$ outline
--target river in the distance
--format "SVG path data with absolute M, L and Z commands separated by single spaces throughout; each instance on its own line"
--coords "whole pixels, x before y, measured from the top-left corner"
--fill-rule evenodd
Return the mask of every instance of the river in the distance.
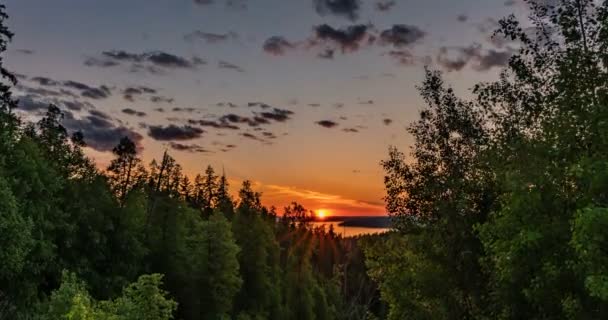
M 333 224 L 334 232 L 344 237 L 349 237 L 368 234 L 373 234 L 384 233 L 390 230 L 387 228 L 360 227 L 348 226 L 342 226 L 338 225 L 343 221 L 317 221 L 312 223 L 314 227 L 325 225 L 325 229 L 328 230 L 329 226 Z

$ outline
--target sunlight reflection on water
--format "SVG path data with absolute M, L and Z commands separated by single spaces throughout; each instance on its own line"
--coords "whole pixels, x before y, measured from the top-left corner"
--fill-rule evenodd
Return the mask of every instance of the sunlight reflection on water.
M 348 237 L 361 235 L 368 234 L 376 234 L 386 232 L 390 230 L 387 228 L 379 228 L 363 227 L 341 226 L 338 225 L 342 222 L 338 221 L 325 222 L 320 221 L 312 223 L 315 227 L 325 225 L 325 230 L 328 230 L 330 225 L 333 225 L 335 233 L 342 235 L 344 237 Z

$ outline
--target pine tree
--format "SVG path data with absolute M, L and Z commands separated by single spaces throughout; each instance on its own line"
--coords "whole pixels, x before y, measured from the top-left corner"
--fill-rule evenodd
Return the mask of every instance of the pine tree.
M 116 158 L 112 160 L 107 169 L 110 183 L 120 203 L 124 203 L 125 200 L 128 193 L 136 184 L 140 179 L 135 175 L 142 171 L 137 171 L 141 161 L 137 156 L 137 146 L 127 137 L 123 137 L 113 151 Z

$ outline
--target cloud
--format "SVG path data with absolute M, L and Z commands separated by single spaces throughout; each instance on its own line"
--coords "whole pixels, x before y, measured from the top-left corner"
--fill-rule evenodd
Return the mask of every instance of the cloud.
M 389 118 L 384 118 L 383 121 L 384 125 L 388 125 L 387 126 L 392 124 L 393 120 Z
M 111 51 L 104 51 L 101 55 L 105 57 L 115 61 L 141 62 L 146 59 L 145 58 L 146 54 L 135 54 L 120 50 L 115 50 Z
M 75 100 L 70 101 L 66 100 L 61 100 L 58 104 L 66 107 L 70 110 L 75 111 L 80 111 L 85 109 L 92 110 L 95 108 L 93 105 L 88 102 L 79 101 Z
M 246 9 L 247 5 L 246 4 L 247 0 L 225 0 L 223 1 L 222 1 L 226 7 L 230 8 L 241 9 Z M 214 0 L 193 0 L 195 4 L 203 6 L 206 6 L 211 5 L 216 3 L 216 1 Z
M 315 123 L 323 127 L 328 128 L 332 128 L 337 126 L 339 124 L 335 122 L 330 120 L 320 120 L 322 121 L 318 121 Z
M 263 46 L 263 50 L 267 53 L 278 56 L 283 55 L 288 51 L 295 48 L 295 44 L 292 43 L 283 37 L 278 36 L 274 36 L 269 38 L 264 42 Z
M 359 16 L 360 6 L 359 0 L 313 0 L 313 4 L 317 13 L 322 16 L 329 14 L 332 15 L 346 18 L 353 21 L 358 19 Z
M 277 138 L 275 134 L 271 132 L 267 131 L 263 131 L 265 132 L 262 132 L 262 134 L 265 138 L 270 139 L 275 139 Z
M 247 106 L 250 107 L 259 107 L 263 109 L 267 109 L 271 108 L 271 106 L 265 103 L 259 102 L 248 102 Z
M 221 69 L 229 69 L 234 70 L 238 72 L 245 72 L 245 70 L 241 67 L 237 65 L 224 61 L 220 60 L 218 63 L 218 67 Z
M 490 49 L 486 53 L 476 57 L 477 61 L 477 65 L 474 66 L 474 69 L 480 71 L 486 71 L 494 67 L 502 68 L 508 64 L 510 59 L 513 54 L 512 50 L 500 51 Z
M 146 57 L 147 61 L 159 66 L 167 68 L 180 68 L 193 69 L 196 65 L 205 64 L 200 60 L 189 60 L 185 58 L 164 52 L 157 51 L 159 52 L 148 53 Z
M 334 58 L 335 52 L 335 50 L 331 49 L 325 49 L 325 50 L 319 53 L 318 56 L 319 58 L 326 59 L 330 60 Z
M 351 214 L 354 212 L 367 215 L 372 214 L 380 214 L 385 213 L 384 204 L 378 201 L 366 201 L 346 198 L 339 195 L 323 193 L 315 191 L 288 186 L 272 185 L 262 185 L 258 188 L 264 193 L 266 199 L 276 200 L 274 202 L 286 201 L 286 205 L 295 198 L 306 206 L 311 207 L 332 209 L 338 214 L 342 214 L 347 213 Z
M 221 116 L 219 120 L 220 122 L 229 123 L 245 123 L 249 124 L 253 126 L 258 125 L 253 123 L 255 123 L 252 119 L 248 117 L 242 116 L 235 114 L 232 113 Z
M 149 126 L 148 131 L 148 135 L 152 138 L 158 141 L 173 141 L 171 140 L 179 141 L 196 139 L 201 137 L 204 132 L 202 129 L 186 125 L 181 127 L 172 124 L 168 126 L 153 125 Z
M 449 72 L 454 71 L 459 71 L 465 67 L 471 58 L 471 56 L 461 49 L 458 49 L 460 55 L 456 57 L 449 57 L 448 48 L 446 47 L 441 47 L 437 56 L 437 63 Z
M 82 132 L 86 145 L 95 150 L 102 152 L 106 152 L 110 151 L 117 145 L 121 138 L 128 137 L 138 145 L 138 149 L 141 149 L 141 143 L 143 136 L 135 131 L 123 126 L 118 126 L 109 120 L 106 114 L 98 112 L 92 112 L 86 117 L 78 119 L 74 117 L 71 113 L 67 112 L 64 116 L 62 123 L 70 133 L 78 131 Z
M 159 95 L 153 95 L 159 92 L 156 89 L 144 86 L 137 86 L 135 87 L 128 87 L 122 90 L 124 100 L 131 102 L 135 101 L 136 99 L 145 95 L 149 95 L 149 100 L 154 103 L 165 103 L 169 104 L 173 103 L 174 99 Z
M 266 126 L 275 123 L 288 121 L 294 113 L 293 111 L 278 108 L 274 108 L 267 104 L 260 102 L 251 102 L 247 104 L 250 107 L 260 107 L 263 111 L 253 111 L 252 116 L 248 116 L 230 113 L 219 116 L 212 116 L 216 119 L 198 119 L 191 119 L 187 121 L 191 125 L 195 125 L 217 129 L 239 130 L 241 125 L 245 125 L 254 128 L 253 131 L 262 130 L 261 126 Z
M 72 80 L 60 81 L 42 76 L 30 77 L 30 81 L 40 86 L 40 87 L 32 87 L 20 84 L 16 88 L 27 93 L 42 96 L 63 96 L 76 97 L 76 95 L 69 90 L 77 91 L 83 97 L 97 100 L 102 99 L 106 99 L 112 95 L 111 88 L 105 85 L 102 85 L 98 87 L 88 85 L 84 83 Z M 41 88 L 44 87 L 55 87 L 58 89 L 53 89 Z
M 206 61 L 198 57 L 187 58 L 161 51 L 153 51 L 141 53 L 132 53 L 121 50 L 103 51 L 100 56 L 89 58 L 85 60 L 85 65 L 92 67 L 112 67 L 120 65 L 128 65 L 130 70 L 133 72 L 147 71 L 153 73 L 159 73 L 163 70 L 176 69 L 188 69 L 192 70 L 196 69 L 201 65 L 206 64 Z
M 241 137 L 242 136 L 249 139 L 258 141 L 263 142 L 265 142 L 266 141 L 262 139 L 253 134 L 246 132 L 242 133 L 241 132 Z
M 354 128 L 344 128 L 342 131 L 349 133 L 358 133 L 359 131 L 358 129 Z
M 343 54 L 355 52 L 365 46 L 371 46 L 375 45 L 390 46 L 400 49 L 406 47 L 410 47 L 419 42 L 426 37 L 427 33 L 416 26 L 403 24 L 396 24 L 389 28 L 380 32 L 376 31 L 372 24 L 355 24 L 339 28 L 331 26 L 327 24 L 322 24 L 313 27 L 313 35 L 304 41 L 297 42 L 304 45 L 297 45 L 281 37 L 276 36 L 268 39 L 263 47 L 265 52 L 275 55 L 284 55 L 289 51 L 299 47 L 307 49 L 313 48 L 318 49 L 317 57 L 324 59 L 334 59 L 338 50 Z
M 410 66 L 415 65 L 418 60 L 417 57 L 412 54 L 409 50 L 392 50 L 388 52 L 385 54 L 389 56 L 399 64 L 405 66 Z
M 290 116 L 294 114 L 294 112 L 289 110 L 282 109 L 276 108 L 272 108 L 274 109 L 270 112 L 264 112 L 260 113 L 260 114 L 263 118 L 273 120 L 279 122 L 284 122 L 292 118 Z
M 38 85 L 45 86 L 57 86 L 61 85 L 61 82 L 55 80 L 47 77 L 40 76 L 36 76 L 31 78 L 30 81 L 37 83 Z
M 111 120 L 111 117 L 106 113 L 102 111 L 98 110 L 91 110 L 89 111 L 90 115 L 91 115 L 97 118 L 107 120 Z
M 157 92 L 157 90 L 155 89 L 144 86 L 141 86 L 137 87 L 128 87 L 124 89 L 123 90 L 123 98 L 128 101 L 134 101 L 136 96 L 137 97 L 146 94 L 153 94 Z
M 39 100 L 35 95 L 25 95 L 17 97 L 18 102 L 17 107 L 18 109 L 23 111 L 35 113 L 39 113 L 43 112 L 48 109 L 49 103 L 44 101 Z
M 203 120 L 205 119 L 197 120 L 192 120 L 192 119 L 187 122 L 191 124 L 196 124 L 205 127 L 211 127 L 217 129 L 224 129 L 237 130 L 240 128 L 239 127 L 233 124 L 229 123 L 225 121 L 221 121 Z
M 471 63 L 474 70 L 479 71 L 487 71 L 495 67 L 501 68 L 507 65 L 515 50 L 509 49 L 502 51 L 494 50 L 494 49 L 483 51 L 480 45 L 474 44 L 467 47 L 455 47 L 451 48 L 445 47 L 441 47 L 437 56 L 437 60 L 438 64 L 448 71 L 458 71 L 464 68 L 467 64 Z
M 242 116 L 230 113 L 232 114 L 223 115 L 218 120 L 222 123 L 241 123 L 249 125 L 251 127 L 257 127 L 261 125 L 265 125 L 270 124 L 269 119 L 265 117 L 256 115 L 253 117 Z
M 103 84 L 99 87 L 92 87 L 86 84 L 79 82 L 70 80 L 68 81 L 64 81 L 62 84 L 64 87 L 73 89 L 78 90 L 83 97 L 99 100 L 97 99 L 104 99 L 108 98 L 111 94 L 111 89 Z
M 226 107 L 235 108 L 239 106 L 231 102 L 219 102 L 215 104 L 217 105 L 215 106 L 222 107 Z
M 389 11 L 396 5 L 396 1 L 392 0 L 381 0 L 377 2 L 376 1 L 375 7 L 377 11 L 379 11 L 384 12 Z
M 341 29 L 339 28 L 334 28 L 326 24 L 318 25 L 314 29 L 316 40 L 331 44 L 336 44 L 343 52 L 350 52 L 358 50 L 365 40 L 367 39 L 369 26 L 361 24 L 349 26 Z
M 457 21 L 462 22 L 466 22 L 468 20 L 468 16 L 464 14 L 461 14 L 457 16 Z
M 174 100 L 173 98 L 169 98 L 164 96 L 156 95 L 157 96 L 152 96 L 150 97 L 150 101 L 154 103 L 163 103 L 170 104 L 174 102 Z
M 250 133 L 242 133 L 241 135 L 248 138 L 256 140 L 258 140 L 258 138 L 254 135 Z
M 395 47 L 403 47 L 412 45 L 426 36 L 426 32 L 413 25 L 400 24 L 396 24 L 390 28 L 385 30 L 380 33 L 380 38 L 383 44 L 389 44 Z
M 64 89 L 53 90 L 45 88 L 39 87 L 32 87 L 19 84 L 16 87 L 17 90 L 30 95 L 41 97 L 77 97 L 77 95 L 71 92 Z
M 233 40 L 238 38 L 238 35 L 234 32 L 229 32 L 224 34 L 216 33 L 205 32 L 200 30 L 197 30 L 185 35 L 184 34 L 184 39 L 189 42 L 194 42 L 198 40 L 204 41 L 208 44 L 215 44 L 228 41 L 229 40 Z
M 173 141 L 169 143 L 169 146 L 173 149 L 177 151 L 180 151 L 192 153 L 209 153 L 210 151 L 204 148 L 197 144 L 184 144 Z
M 175 107 L 171 110 L 174 112 L 184 112 L 191 113 L 195 111 L 196 111 L 196 109 L 191 107 L 186 108 L 180 107 Z
M 217 141 L 213 141 L 212 144 L 214 146 L 219 147 L 219 150 L 223 152 L 227 152 L 237 147 L 233 144 L 225 144 L 221 142 Z
M 95 57 L 89 57 L 84 61 L 84 65 L 90 67 L 94 67 L 107 68 L 116 66 L 120 65 L 120 63 L 116 61 L 112 60 L 108 60 Z
M 35 51 L 30 49 L 16 49 L 15 51 L 21 54 L 27 55 L 31 55 L 35 53 Z
M 50 103 L 60 107 L 64 107 L 72 111 L 91 110 L 96 108 L 91 103 L 75 99 L 77 96 L 70 92 L 62 89 L 60 91 L 50 90 L 43 88 L 34 88 L 18 85 L 16 88 L 24 94 L 17 96 L 18 104 L 18 109 L 28 112 L 37 113 L 46 111 Z
M 147 113 L 139 111 L 129 108 L 124 108 L 126 109 L 122 109 L 122 112 L 129 115 L 141 117 L 145 117 Z

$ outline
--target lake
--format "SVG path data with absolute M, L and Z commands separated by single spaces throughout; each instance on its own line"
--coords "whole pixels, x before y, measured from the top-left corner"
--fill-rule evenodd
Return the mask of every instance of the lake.
M 389 228 L 381 227 L 376 227 L 354 226 L 339 226 L 344 221 L 316 221 L 312 223 L 315 227 L 325 225 L 326 230 L 328 230 L 329 226 L 333 225 L 335 232 L 345 237 L 349 237 L 368 234 L 376 234 L 386 232 L 390 230 Z

